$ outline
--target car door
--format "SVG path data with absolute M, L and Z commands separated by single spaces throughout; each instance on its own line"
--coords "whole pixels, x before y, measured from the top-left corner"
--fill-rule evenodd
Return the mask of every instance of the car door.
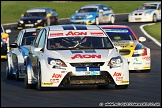
M 42 29 L 41 29 L 35 39 L 29 50 L 29 56 L 31 60 L 33 70 L 35 78 L 36 76 L 37 78 L 36 70 L 37 72 L 36 68 L 37 69 L 38 58 L 37 54 L 38 56 L 37 52 L 34 51 L 34 49 L 39 47 L 39 42 L 41 37 L 44 30 Z
M 103 6 L 103 22 L 106 23 L 109 21 L 111 16 L 110 13 L 112 13 L 112 10 L 108 7 L 104 5 Z
M 14 68 L 14 72 L 16 72 L 18 68 L 18 57 L 21 53 L 21 50 L 19 46 L 22 45 L 21 44 L 21 40 L 23 36 L 24 31 L 22 31 L 24 30 L 20 31 L 16 39 L 15 38 L 15 42 L 18 46 L 19 47 L 13 48 L 11 48 L 11 50 L 12 54 L 11 52 L 12 59 L 12 63 Z

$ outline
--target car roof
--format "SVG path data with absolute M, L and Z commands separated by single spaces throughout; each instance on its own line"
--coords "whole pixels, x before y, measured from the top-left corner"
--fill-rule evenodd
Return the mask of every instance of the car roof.
M 101 30 L 100 27 L 99 27 L 95 25 L 87 25 L 73 24 L 70 24 L 66 25 L 57 25 L 51 26 L 47 26 L 45 27 L 49 27 L 50 31 L 63 30 Z
M 39 7 L 35 8 L 31 8 L 27 10 L 38 9 L 49 9 L 51 8 L 42 7 Z

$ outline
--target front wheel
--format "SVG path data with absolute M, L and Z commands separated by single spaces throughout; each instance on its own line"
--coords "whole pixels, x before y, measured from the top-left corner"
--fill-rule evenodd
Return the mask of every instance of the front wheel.
M 110 24 L 114 24 L 115 22 L 115 17 L 113 16 L 111 16 L 110 20 Z
M 39 65 L 38 70 L 38 77 L 37 90 L 42 91 L 43 89 L 41 86 L 42 79 L 41 76 L 41 69 Z
M 96 17 L 95 22 L 96 25 L 99 25 L 99 19 L 100 18 Z
M 6 69 L 6 79 L 9 80 L 13 78 L 10 76 L 8 66 Z
M 154 23 L 157 22 L 157 17 L 154 13 L 153 17 L 153 21 Z

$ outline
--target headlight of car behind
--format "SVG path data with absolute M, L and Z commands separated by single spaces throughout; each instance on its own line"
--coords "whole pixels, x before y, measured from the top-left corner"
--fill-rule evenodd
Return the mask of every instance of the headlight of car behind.
M 23 20 L 19 20 L 19 23 L 23 24 L 24 23 Z
M 119 67 L 122 65 L 120 64 L 124 62 L 123 61 L 121 57 L 122 56 L 119 56 L 111 58 L 108 64 L 109 67 L 110 65 L 110 68 L 114 68 Z
M 85 17 L 90 18 L 94 17 L 92 16 L 94 15 L 88 15 Z
M 41 19 L 36 21 L 38 22 L 36 23 L 39 23 L 43 20 Z
M 60 59 L 48 58 L 48 64 L 53 66 L 53 68 L 66 67 L 68 66 L 61 60 Z

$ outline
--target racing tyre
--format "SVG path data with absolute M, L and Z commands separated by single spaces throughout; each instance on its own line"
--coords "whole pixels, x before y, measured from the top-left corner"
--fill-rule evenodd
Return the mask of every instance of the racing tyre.
M 15 77 L 17 81 L 20 81 L 19 74 L 18 65 L 16 68 L 16 73 Z
M 95 22 L 96 25 L 99 25 L 99 19 L 100 18 L 96 17 Z
M 115 17 L 113 16 L 111 16 L 110 20 L 110 24 L 114 24 L 115 22 Z
M 9 80 L 13 78 L 10 76 L 8 66 L 6 69 L 6 79 Z
M 29 85 L 28 82 L 28 75 L 26 73 L 24 80 L 24 84 L 26 89 L 30 89 L 31 87 L 30 83 Z
M 154 23 L 157 22 L 157 17 L 154 13 L 153 17 L 153 21 Z
M 128 85 L 115 85 L 115 88 L 118 89 L 127 89 L 128 87 Z
M 39 65 L 38 70 L 38 81 L 37 86 L 37 90 L 42 91 L 43 89 L 41 86 L 41 69 Z

